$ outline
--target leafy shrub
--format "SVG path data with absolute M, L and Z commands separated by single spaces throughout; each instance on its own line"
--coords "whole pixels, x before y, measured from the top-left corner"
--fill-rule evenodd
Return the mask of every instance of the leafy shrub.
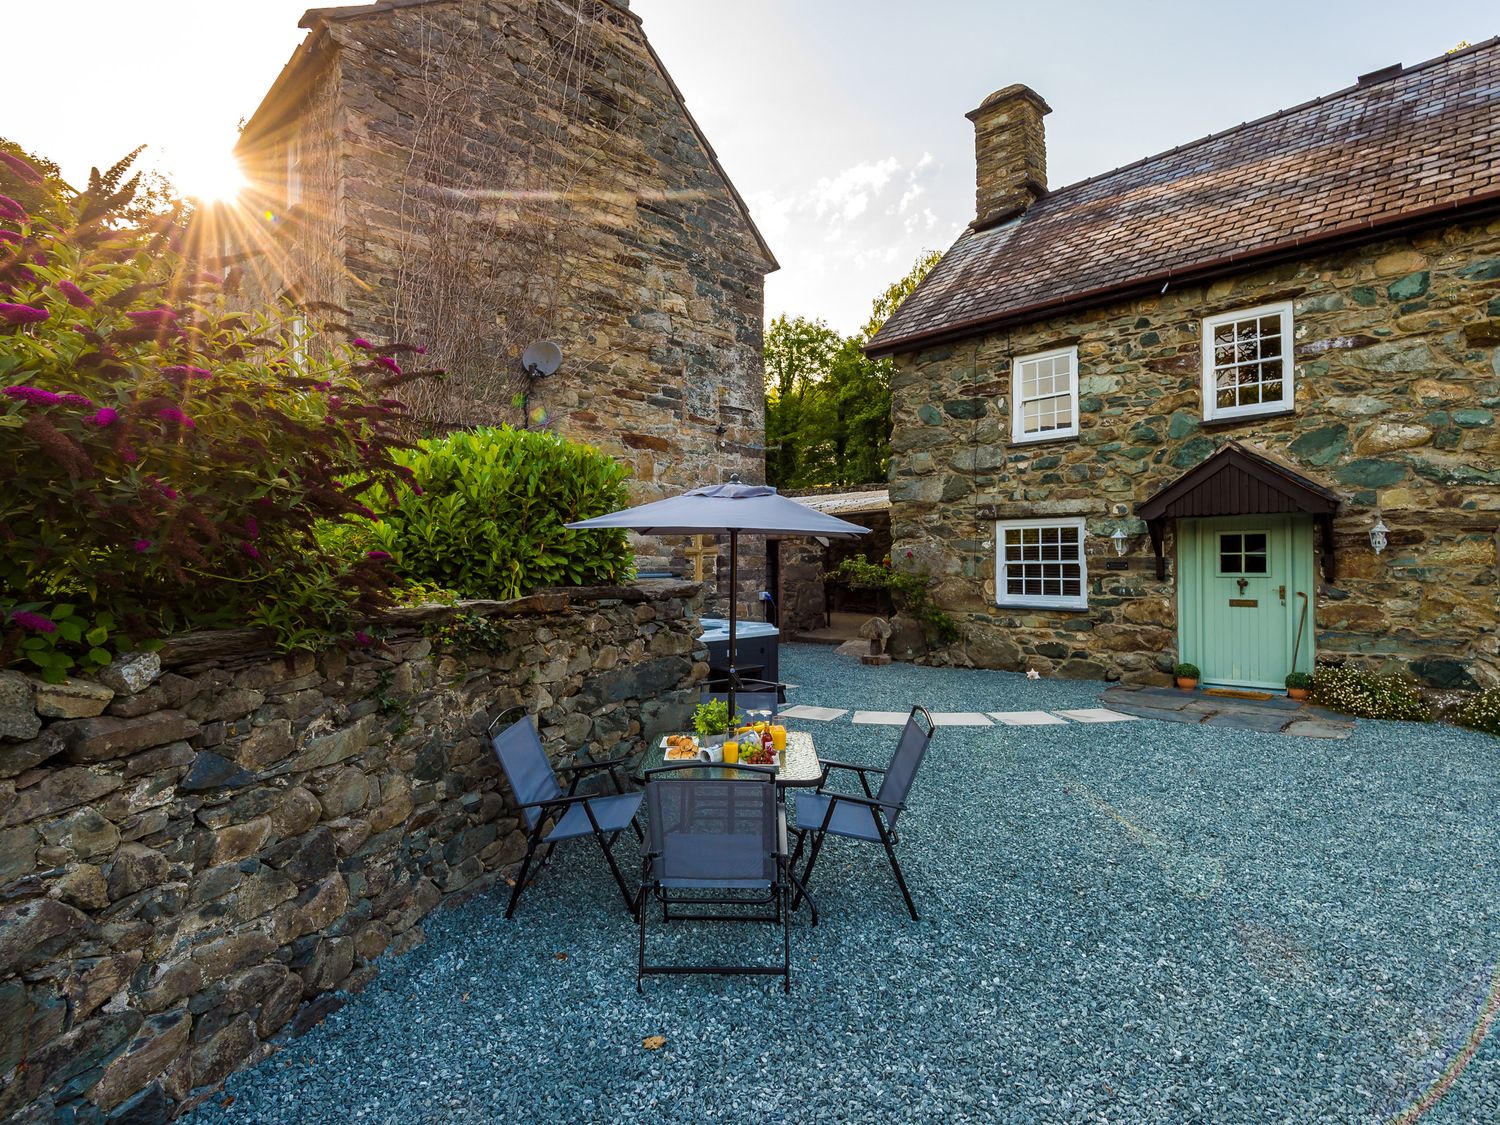
M 1175 665 L 1174 670 L 1174 676 L 1179 678 L 1196 680 L 1201 678 L 1201 672 L 1198 666 L 1191 663 L 1183 662 Z
M 1378 719 L 1428 721 L 1432 718 L 1432 709 L 1415 686 L 1395 676 L 1380 676 L 1352 667 L 1319 666 L 1313 676 L 1311 700 L 1320 705 L 1358 717 Z
M 623 531 L 582 532 L 568 530 L 562 525 L 626 506 L 625 469 L 613 459 L 593 448 L 547 433 L 500 427 L 452 434 L 395 454 L 410 480 L 388 494 L 371 490 L 365 497 L 378 516 L 374 523 L 352 531 L 352 547 L 388 557 L 391 568 L 406 581 L 435 584 L 469 598 L 513 599 L 539 587 L 615 582 L 632 575 L 633 558 Z
M 368 518 L 356 493 L 371 488 L 394 490 L 410 473 L 395 462 L 399 402 L 379 396 L 406 379 L 391 350 L 339 345 L 310 356 L 294 339 L 292 310 L 234 311 L 219 278 L 196 269 L 183 253 L 185 233 L 176 215 L 154 216 L 129 211 L 135 191 L 124 160 L 76 194 L 8 152 L 0 156 L 0 364 L 0 664 L 28 659 L 53 675 L 97 665 L 107 653 L 98 629 L 144 638 L 187 627 L 259 622 L 275 629 L 283 647 L 314 647 L 347 628 L 351 617 L 384 605 L 390 575 L 379 558 L 332 559 L 318 550 L 313 528 Z M 36 604 L 76 607 L 62 622 L 46 616 Z M 75 640 L 62 625 L 70 619 L 85 625 Z M 11 187 L 24 187 L 33 209 L 21 205 Z
M 1500 687 L 1493 687 L 1469 696 L 1452 712 L 1451 719 L 1459 725 L 1500 736 Z
M 931 578 L 926 572 L 896 570 L 888 555 L 878 564 L 859 556 L 853 556 L 842 561 L 833 573 L 846 579 L 855 588 L 887 589 L 891 592 L 895 609 L 917 618 L 929 643 L 947 644 L 959 640 L 962 634 L 956 619 L 936 606 L 930 594 Z
M 1311 674 L 1304 672 L 1294 671 L 1287 674 L 1285 678 L 1285 686 L 1289 689 L 1308 689 L 1312 687 L 1313 678 Z

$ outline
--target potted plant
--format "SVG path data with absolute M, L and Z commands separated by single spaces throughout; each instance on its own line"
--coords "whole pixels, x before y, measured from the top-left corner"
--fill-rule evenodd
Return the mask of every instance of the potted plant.
M 1200 669 L 1194 664 L 1184 662 L 1176 664 L 1174 671 L 1176 686 L 1181 689 L 1194 690 L 1198 685 L 1200 677 Z
M 721 745 L 734 724 L 731 720 L 727 700 L 709 700 L 700 704 L 694 713 L 693 724 L 703 746 Z
M 1289 698 L 1296 700 L 1304 700 L 1308 698 L 1313 678 L 1310 673 L 1294 671 L 1286 675 L 1285 682 Z

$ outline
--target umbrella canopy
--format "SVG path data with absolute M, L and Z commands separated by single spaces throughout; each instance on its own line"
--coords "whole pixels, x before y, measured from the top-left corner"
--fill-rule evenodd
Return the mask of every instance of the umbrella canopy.
M 728 708 L 732 718 L 734 714 L 737 673 L 735 669 L 737 561 L 738 538 L 741 533 L 820 536 L 850 536 L 866 534 L 869 529 L 825 514 L 784 496 L 770 486 L 742 484 L 736 475 L 728 483 L 702 486 L 675 497 L 564 525 L 571 530 L 624 529 L 659 535 L 728 534 L 730 539 Z
M 681 495 L 564 526 L 573 529 L 627 529 L 655 535 L 723 534 L 733 531 L 746 533 L 821 536 L 849 536 L 866 534 L 869 529 L 819 512 L 779 493 L 771 486 L 744 484 L 732 479 L 729 483 L 699 487 Z

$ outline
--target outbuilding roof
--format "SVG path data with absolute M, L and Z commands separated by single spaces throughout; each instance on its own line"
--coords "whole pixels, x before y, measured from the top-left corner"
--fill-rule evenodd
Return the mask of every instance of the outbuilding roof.
M 1454 221 L 1461 213 L 1500 208 L 1500 37 L 1408 68 L 1390 67 L 1365 76 L 1354 86 L 1046 194 L 1017 219 L 984 232 L 966 231 L 866 347 L 871 354 L 889 354 L 1163 289 L 1168 285 L 1247 269 L 1258 264 L 1306 255 L 1333 243 L 1371 239 L 1410 225 Z

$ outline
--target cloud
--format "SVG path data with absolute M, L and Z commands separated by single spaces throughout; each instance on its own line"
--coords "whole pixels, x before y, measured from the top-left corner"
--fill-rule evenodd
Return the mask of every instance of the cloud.
M 842 331 L 854 331 L 868 314 L 871 301 L 909 266 L 919 252 L 943 239 L 938 212 L 950 209 L 935 196 L 941 173 L 931 152 L 923 152 L 914 159 L 888 156 L 862 161 L 797 187 L 788 184 L 783 191 L 755 193 L 748 201 L 756 221 L 772 244 L 784 269 L 768 279 L 767 314 L 799 313 L 824 317 Z
M 881 192 L 900 169 L 900 162 L 892 156 L 878 161 L 866 161 L 845 169 L 833 177 L 821 177 L 808 196 L 817 216 L 821 218 L 831 214 L 847 222 L 859 217 L 867 210 L 872 195 Z

